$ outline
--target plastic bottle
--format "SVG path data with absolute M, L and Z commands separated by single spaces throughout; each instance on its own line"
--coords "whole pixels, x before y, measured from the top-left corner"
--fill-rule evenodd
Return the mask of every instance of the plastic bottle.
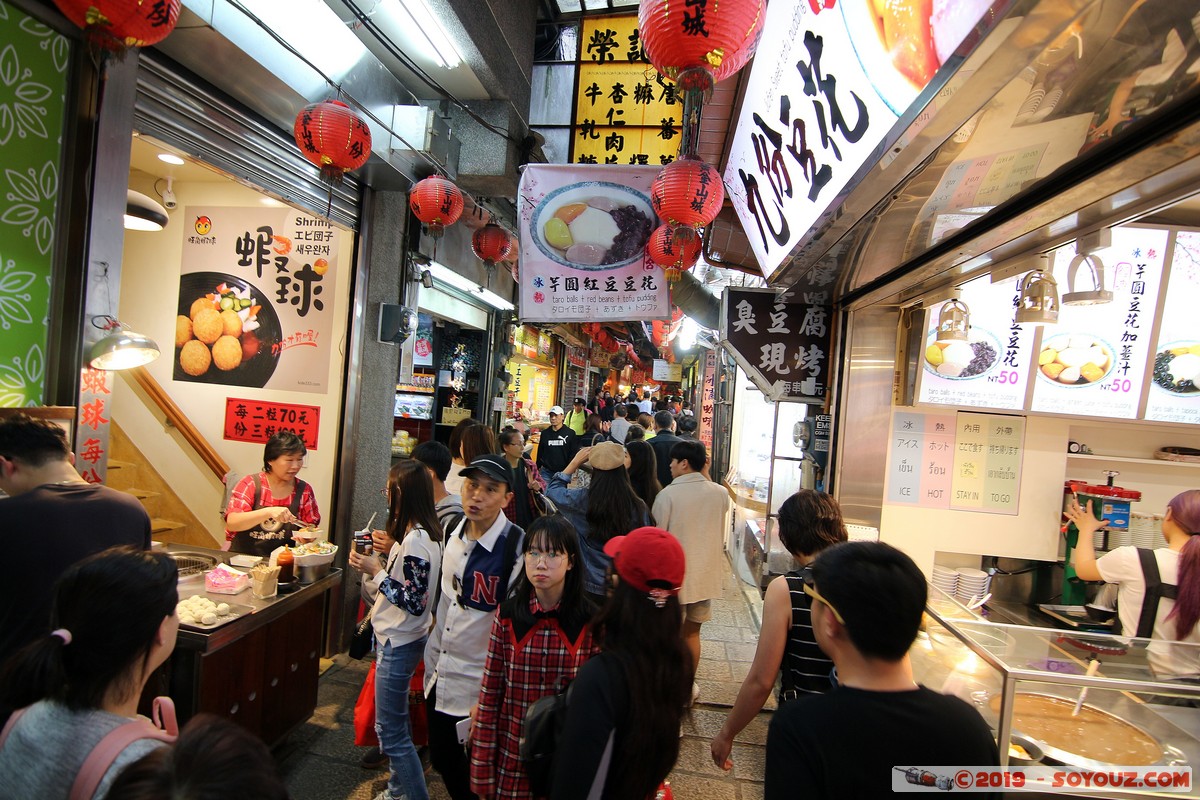
M 277 558 L 277 565 L 280 569 L 278 580 L 281 584 L 292 581 L 294 577 L 294 555 L 290 547 L 285 546 L 282 552 L 280 552 Z

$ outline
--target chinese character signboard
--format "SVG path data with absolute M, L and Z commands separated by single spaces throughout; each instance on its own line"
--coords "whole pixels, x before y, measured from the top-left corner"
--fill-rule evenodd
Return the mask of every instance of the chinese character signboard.
M 178 302 L 173 378 L 178 381 L 322 393 L 327 392 L 330 360 L 334 346 L 333 300 L 339 267 L 337 247 L 338 232 L 328 221 L 287 208 L 188 207 L 182 211 L 185 220 Z
M 670 315 L 669 287 L 660 268 L 645 258 L 645 244 L 658 220 L 647 196 L 658 167 L 544 165 L 526 165 L 520 182 L 519 199 L 521 253 L 519 267 L 521 317 L 524 322 L 575 322 L 667 319 Z
M 81 371 L 77 432 L 74 447 L 77 468 L 83 478 L 90 483 L 97 484 L 106 482 L 111 419 L 112 386 L 116 376 L 114 372 L 84 367 Z
M 265 443 L 271 436 L 281 432 L 290 432 L 299 436 L 310 450 L 317 450 L 320 407 L 235 398 L 226 398 L 224 438 L 228 440 L 258 443 Z
M 825 401 L 830 374 L 829 359 L 832 337 L 832 310 L 825 302 L 825 293 L 778 293 L 773 290 L 737 289 L 728 287 L 723 295 L 722 343 L 765 396 L 772 401 L 795 401 L 821 404 Z
M 901 13 L 928 15 L 928 19 L 889 20 L 886 26 L 874 14 L 875 3 L 857 2 L 773 2 L 768 5 L 765 27 L 744 94 L 745 99 L 736 126 L 724 177 L 727 191 L 765 276 L 772 280 L 778 267 L 828 209 L 832 209 L 859 169 L 870 160 L 877 158 L 876 149 L 940 66 L 942 55 L 954 52 L 966 32 L 972 30 L 971 20 L 934 16 L 928 4 L 903 6 Z M 975 3 L 964 16 L 979 15 L 988 7 Z
M 698 412 L 698 438 L 705 446 L 707 451 L 711 453 L 713 444 L 713 430 L 715 415 L 715 391 L 717 367 L 717 354 L 711 350 L 706 352 L 704 366 L 702 389 Z
M 1104 266 L 1100 271 L 1106 288 L 1112 292 L 1112 302 L 1088 305 L 1062 305 L 1057 326 L 1044 328 L 1040 343 L 1030 411 L 1131 419 L 1137 418 L 1152 341 L 1152 333 L 1158 305 L 1168 235 L 1166 231 L 1122 226 L 1111 230 L 1111 246 L 1094 252 Z M 1077 265 L 1073 245 L 1054 251 L 1053 272 L 1064 300 L 1070 292 L 1091 291 L 1095 286 L 1088 262 L 1081 260 Z M 1194 308 L 1187 312 L 1190 316 L 1189 334 L 1196 329 Z
M 652 368 L 652 379 L 656 381 L 661 381 L 671 383 L 678 383 L 682 381 L 682 364 L 678 363 L 670 363 L 664 359 L 653 359 Z
M 1153 366 L 1144 418 L 1149 420 L 1198 424 L 1200 420 L 1200 328 L 1195 315 L 1200 306 L 1200 233 L 1193 231 L 1178 231 L 1176 235 L 1170 272 L 1169 287 L 1165 293 L 1157 345 L 1152 352 Z
M 676 96 L 674 83 L 661 77 L 650 64 L 640 43 L 637 14 L 619 16 L 587 17 L 583 20 L 570 160 L 579 163 L 599 164 L 662 165 L 673 160 L 679 150 L 683 100 Z

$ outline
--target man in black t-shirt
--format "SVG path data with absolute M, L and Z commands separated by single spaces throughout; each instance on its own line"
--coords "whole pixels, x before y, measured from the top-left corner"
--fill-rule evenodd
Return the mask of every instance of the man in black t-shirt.
M 564 424 L 563 408 L 554 405 L 549 411 L 550 427 L 541 432 L 537 451 L 536 464 L 545 484 L 549 485 L 551 476 L 564 469 L 570 462 L 578 449 L 577 438 L 574 432 Z
M 891 795 L 894 776 L 905 779 L 899 769 L 939 766 L 993 767 L 999 764 L 997 745 L 986 722 L 972 706 L 953 696 L 940 694 L 915 683 L 907 653 L 917 635 L 926 599 L 926 580 L 915 563 L 898 549 L 879 542 L 852 542 L 831 547 L 818 556 L 804 590 L 812 599 L 811 615 L 815 638 L 837 668 L 838 687 L 823 695 L 807 695 L 780 706 L 769 726 L 765 772 L 764 800 L 790 800 L 794 798 L 876 798 Z
M 133 496 L 84 481 L 75 468 L 64 430 L 52 422 L 19 414 L 0 421 L 0 488 L 8 497 L 0 500 L 0 541 L 10 568 L 0 584 L 0 663 L 38 636 L 48 633 L 54 583 L 68 567 L 86 557 L 116 545 L 150 546 L 150 517 Z

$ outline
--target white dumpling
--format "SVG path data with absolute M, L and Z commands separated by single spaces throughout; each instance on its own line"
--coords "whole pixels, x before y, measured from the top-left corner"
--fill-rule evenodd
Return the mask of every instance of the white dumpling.
M 216 614 L 210 612 L 203 615 L 201 619 L 201 623 L 205 625 L 212 625 L 216 623 L 217 619 Z
M 179 616 L 180 623 L 190 625 L 195 624 L 195 619 L 191 614 L 181 613 Z
M 224 616 L 230 614 L 230 606 L 226 603 L 221 603 L 216 606 L 216 612 L 218 616 Z

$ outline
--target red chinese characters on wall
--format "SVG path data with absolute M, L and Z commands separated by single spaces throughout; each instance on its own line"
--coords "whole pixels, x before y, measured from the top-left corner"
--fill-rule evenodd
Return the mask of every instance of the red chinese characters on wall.
M 317 450 L 320 408 L 315 406 L 233 398 L 227 398 L 224 427 L 225 440 L 259 443 L 264 443 L 272 436 L 280 432 L 290 432 L 299 436 L 309 450 Z

